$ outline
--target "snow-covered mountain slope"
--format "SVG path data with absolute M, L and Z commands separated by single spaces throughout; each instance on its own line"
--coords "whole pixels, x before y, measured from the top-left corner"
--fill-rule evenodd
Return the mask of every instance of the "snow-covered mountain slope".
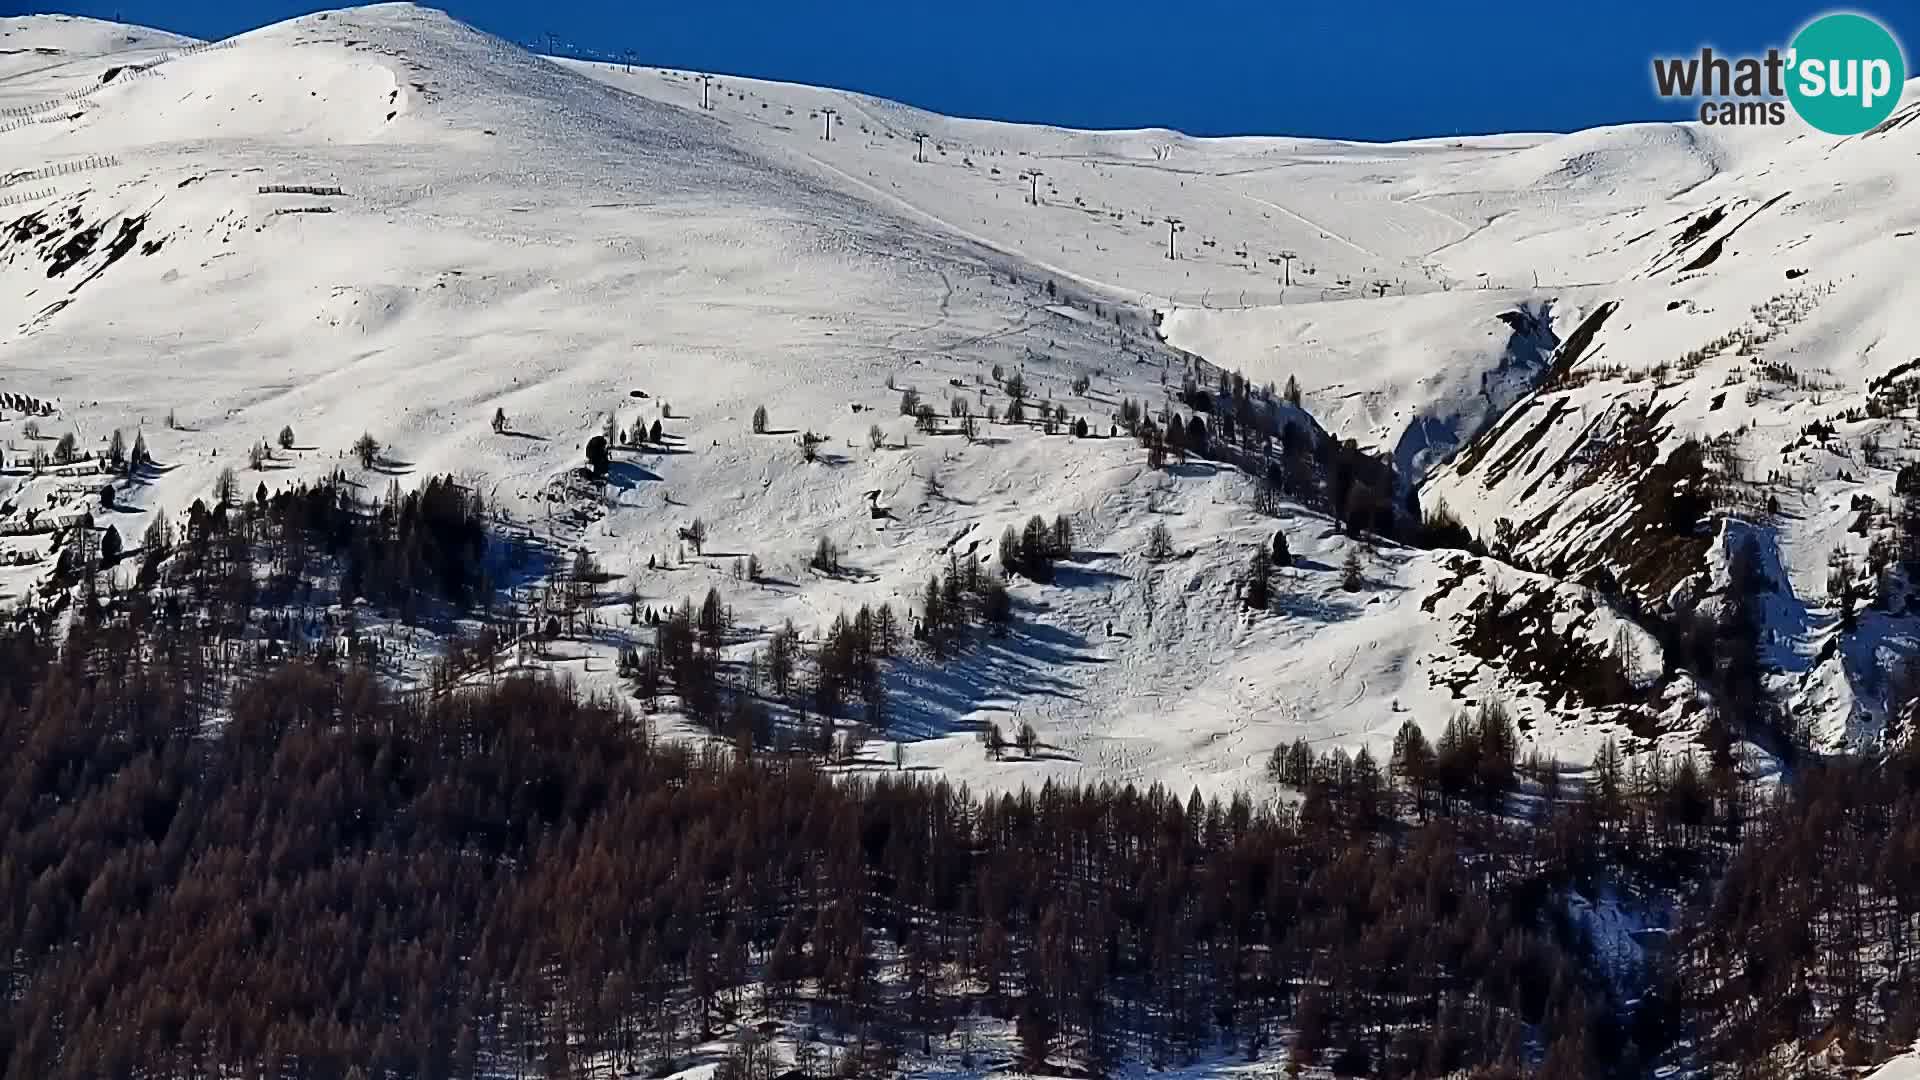
M 1162 309 L 1167 340 L 1260 382 L 1298 379 L 1308 408 L 1335 433 L 1392 456 L 1407 478 L 1418 479 L 1481 434 L 1427 490 L 1489 542 L 1511 521 L 1522 560 L 1570 576 L 1605 565 L 1644 600 L 1709 567 L 1711 521 L 1685 537 L 1645 529 L 1660 490 L 1677 482 L 1665 454 L 1687 437 L 1719 442 L 1716 460 L 1736 454 L 1783 592 L 1762 604 L 1773 689 L 1810 721 L 1815 744 L 1832 747 L 1870 744 L 1885 724 L 1885 671 L 1915 645 L 1893 582 L 1860 591 L 1882 602 L 1839 640 L 1837 602 L 1825 596 L 1831 561 L 1866 568 L 1879 532 L 1859 526 L 1861 499 L 1885 510 L 1914 415 L 1892 384 L 1912 378 L 1911 303 L 1901 271 L 1920 211 L 1906 192 L 1920 107 L 1916 93 L 1878 133 L 1838 140 L 1809 131 L 1641 123 L 1554 136 L 1481 137 L 1384 145 L 1276 138 L 1194 139 L 1163 131 L 1085 133 L 952 120 L 857 95 L 732 78 L 705 85 L 691 73 L 580 64 L 582 70 L 656 100 L 692 102 L 815 170 L 849 177 L 924 216 L 1060 272 Z M 1530 397 L 1561 341 L 1563 372 Z M 1801 435 L 1817 419 L 1840 425 L 1833 439 Z M 1684 387 L 1672 384 L 1660 363 L 1692 368 Z M 843 127 L 836 142 L 820 135 L 830 107 Z M 1717 588 L 1709 577 L 1692 581 L 1681 603 Z M 1799 489 L 1770 493 L 1753 486 L 1770 478 Z
M 1555 328 L 1566 310 L 1585 300 L 1586 290 L 1574 289 L 1546 298 L 1528 291 L 1484 290 L 1228 310 L 1177 308 L 1165 314 L 1162 327 L 1170 342 L 1261 383 L 1297 380 L 1304 406 L 1332 430 L 1390 455 L 1408 478 L 1421 476 L 1535 386 L 1558 339 Z
M 1591 174 L 1577 160 L 1630 158 L 1644 137 L 1584 133 L 1565 156 L 1550 136 L 1486 136 L 1387 144 L 1272 137 L 1194 138 L 1164 130 L 1092 132 L 949 118 L 861 94 L 668 70 L 572 61 L 585 74 L 654 100 L 700 108 L 776 156 L 939 228 L 1017 256 L 1051 275 L 1144 307 L 1169 310 L 1168 339 L 1228 366 L 1271 372 L 1288 364 L 1336 432 L 1413 460 L 1429 440 L 1449 447 L 1485 413 L 1481 383 L 1499 384 L 1512 365 L 1503 334 L 1490 350 L 1480 339 L 1503 327 L 1473 320 L 1512 308 L 1545 310 L 1538 282 L 1561 270 L 1505 257 L 1515 229 L 1499 222 L 1522 210 L 1551 212 L 1586 198 L 1618 201 L 1618 192 L 1556 177 Z M 1383 322 L 1378 311 L 1325 308 L 1315 319 L 1342 323 L 1319 356 L 1274 358 L 1267 309 L 1281 305 L 1498 287 L 1503 307 L 1485 312 L 1485 298 L 1463 299 L 1458 316 L 1446 300 L 1414 305 L 1427 324 L 1463 344 L 1446 359 L 1457 366 L 1438 382 L 1408 375 L 1411 359 L 1380 365 L 1375 347 L 1340 345 L 1348 328 L 1372 335 Z M 1498 236 L 1484 256 L 1439 262 L 1432 256 L 1475 241 L 1490 229 Z M 1698 156 L 1677 151 L 1694 170 Z
M 138 427 L 164 468 L 101 517 L 125 535 L 207 493 L 224 465 L 269 488 L 341 469 L 369 489 L 452 471 L 564 549 L 583 547 L 657 609 L 718 588 L 735 610 L 742 660 L 786 619 L 813 633 L 862 602 L 916 609 L 919 590 L 956 554 L 988 559 L 1002 529 L 1036 515 L 1073 521 L 1077 548 L 1052 585 L 1015 584 L 1016 631 L 945 662 L 905 659 L 889 673 L 905 759 L 994 787 L 1055 776 L 1233 787 L 1256 783 L 1267 752 L 1296 738 L 1384 751 L 1405 718 L 1437 734 L 1454 711 L 1498 698 L 1541 751 L 1580 761 L 1609 733 L 1684 745 L 1698 728 L 1700 697 L 1652 638 L 1581 585 L 1462 554 L 1357 545 L 1312 511 L 1255 514 L 1248 477 L 1198 459 L 1154 473 L 1130 439 L 1049 435 L 1036 426 L 984 423 L 981 440 L 918 433 L 897 408 L 905 387 L 946 415 L 952 396 L 1005 413 L 997 366 L 1103 434 L 1125 397 L 1161 410 L 1186 370 L 1151 330 L 1261 383 L 1297 376 L 1316 420 L 1422 471 L 1485 425 L 1494 442 L 1553 348 L 1572 351 L 1581 323 L 1628 290 L 1671 289 L 1667 199 L 1710 201 L 1759 150 L 1660 126 L 1373 145 L 1290 139 L 1195 140 L 1169 132 L 1093 133 L 945 118 L 859 95 L 726 78 L 703 87 L 693 74 L 542 59 L 423 8 L 385 4 L 303 17 L 204 48 L 151 36 L 127 45 L 50 17 L 9 21 L 10 48 L 73 48 L 59 70 L 0 79 L 22 115 L 0 126 L 0 391 L 2 529 L 89 506 L 98 480 L 18 468 L 20 457 L 70 430 L 88 450 Z M 667 452 L 619 451 L 604 499 L 571 499 L 565 481 L 606 422 L 662 424 Z M 562 643 L 545 662 L 610 689 L 627 620 L 610 589 L 603 635 Z M 1249 555 L 1283 528 L 1297 556 L 1272 613 L 1245 613 L 1234 598 Z M 1456 460 L 1431 485 L 1487 536 L 1512 493 Z M 986 719 L 1035 725 L 1043 747 L 1033 760 L 986 761 L 972 733 Z M 0 592 L 20 596 L 44 569 L 45 536 L 29 532 L 1 541 Z M 288 425 L 297 447 L 255 474 L 245 452 Z M 390 448 L 386 464 L 363 471 L 345 450 L 364 431 Z M 822 536 L 844 548 L 846 572 L 822 576 L 807 564 Z M 1179 556 L 1150 563 L 1144 553 L 1154 524 L 1167 525 Z M 1838 189 L 1806 196 L 1822 215 L 1845 216 Z M 826 436 L 811 464 L 793 443 L 802 430 Z M 1341 588 L 1348 554 L 1361 558 L 1365 587 Z M 699 518 L 710 536 L 698 553 L 680 535 Z M 772 431 L 754 436 L 748 418 L 762 404 Z M 1169 260 L 1167 216 L 1183 219 Z M 1231 313 L 1201 303 L 1276 305 Z M 737 575 L 751 554 L 763 580 Z
M 1619 278 L 1594 290 L 1578 327 L 1560 319 L 1563 343 L 1545 383 L 1436 473 L 1429 491 L 1489 538 L 1506 529 L 1515 558 L 1567 578 L 1604 568 L 1650 607 L 1681 612 L 1724 588 L 1727 547 L 1749 535 L 1757 541 L 1770 584 L 1763 599 L 1766 667 L 1775 696 L 1812 720 L 1815 745 L 1831 748 L 1871 746 L 1886 724 L 1887 671 L 1915 648 L 1915 624 L 1898 574 L 1875 574 L 1889 562 L 1896 473 L 1919 445 L 1912 390 L 1920 381 L 1920 298 L 1908 267 L 1920 242 L 1910 163 L 1920 148 L 1920 100 L 1905 105 L 1885 129 L 1856 139 L 1788 138 L 1742 172 L 1719 174 L 1678 197 L 1649 207 L 1640 224 L 1569 229 L 1572 238 L 1600 249 Z M 1845 566 L 1860 602 L 1857 628 L 1844 628 L 1835 568 Z M 1704 515 L 1688 494 L 1718 509 Z
M 1646 252 L 1625 241 L 1651 228 L 1667 201 L 1686 198 L 1730 170 L 1769 171 L 1781 135 L 1670 124 L 1627 125 L 1558 136 L 1484 136 L 1379 144 L 1271 137 L 1200 139 L 1161 130 L 1089 132 L 949 118 L 855 93 L 662 69 L 567 61 L 584 74 L 660 102 L 700 108 L 763 151 L 875 201 L 1114 297 L 1165 310 L 1169 341 L 1262 380 L 1297 377 L 1311 407 L 1336 433 L 1391 454 L 1412 473 L 1431 465 L 1515 400 L 1571 310 L 1600 301 L 1593 288 L 1646 271 Z M 1367 298 L 1373 307 L 1330 303 Z
M 74 16 L 51 15 L 22 17 L 0 17 L 0 110 L 10 110 L 47 100 L 46 90 L 65 86 L 67 90 L 79 90 L 98 84 L 101 73 L 110 67 L 142 62 L 143 55 L 159 56 L 181 51 L 197 43 L 191 39 L 159 30 Z M 112 58 L 105 66 L 97 62 L 106 57 Z M 30 87 L 34 97 L 21 96 Z
M 1469 234 L 1474 226 L 1387 192 L 1395 178 L 1466 165 L 1509 150 L 1511 139 L 1387 145 L 1286 138 L 1196 139 L 1165 130 L 1093 132 L 948 118 L 866 95 L 745 79 L 720 79 L 704 84 L 694 73 L 568 61 L 591 77 L 651 99 L 698 108 L 704 92 L 712 116 L 809 167 L 1058 273 L 1152 305 L 1189 300 L 1239 304 L 1362 293 L 1376 279 L 1419 291 L 1441 287 L 1419 256 Z M 1180 219 L 1169 260 L 1169 217 Z M 826 139 L 830 108 L 834 135 Z M 1289 268 L 1280 255 L 1296 254 Z

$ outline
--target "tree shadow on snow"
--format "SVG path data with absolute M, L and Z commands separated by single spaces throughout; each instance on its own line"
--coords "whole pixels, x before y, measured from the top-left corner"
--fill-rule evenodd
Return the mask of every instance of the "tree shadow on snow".
M 1290 593 L 1283 589 L 1275 589 L 1269 603 L 1269 610 L 1278 614 L 1324 623 L 1337 622 L 1352 618 L 1359 613 L 1364 602 L 1349 604 Z M 1363 593 L 1341 594 L 1356 598 L 1366 595 Z
M 1064 588 L 1086 588 L 1112 584 L 1130 580 L 1127 575 L 1107 570 L 1073 565 L 1063 562 L 1055 564 L 1053 580 L 1054 585 Z
M 1189 478 L 1200 478 L 1209 477 L 1224 471 L 1221 466 L 1205 460 L 1190 459 L 1188 462 L 1170 463 L 1165 466 L 1165 471 L 1171 475 Z
M 129 481 L 139 484 L 148 484 L 168 474 L 177 469 L 178 465 L 168 465 L 148 460 L 135 468 L 128 476 Z
M 1086 638 L 1059 628 L 1018 621 L 1002 638 L 974 630 L 963 650 L 941 661 L 922 659 L 902 660 L 896 664 L 897 680 L 912 688 L 909 693 L 896 694 L 897 707 L 887 735 L 905 741 L 931 740 L 972 731 L 975 726 L 963 718 L 984 708 L 1009 707 L 1009 697 L 1074 699 L 1079 688 L 1056 673 L 1067 664 L 1103 662 L 1107 659 L 1088 653 Z
M 609 486 L 622 490 L 629 490 L 644 482 L 658 482 L 661 476 L 636 462 L 615 460 L 609 463 L 606 482 Z

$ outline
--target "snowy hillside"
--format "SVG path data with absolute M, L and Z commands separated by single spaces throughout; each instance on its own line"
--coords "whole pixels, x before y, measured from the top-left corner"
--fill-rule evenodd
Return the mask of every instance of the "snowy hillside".
M 1913 422 L 1920 326 L 1910 273 L 1917 213 L 1906 189 L 1919 134 L 1906 125 L 1920 110 L 1919 101 L 1902 108 L 1884 129 L 1850 141 L 1799 136 L 1646 212 L 1639 223 L 1578 232 L 1620 276 L 1592 292 L 1577 329 L 1561 320 L 1563 343 L 1545 383 L 1437 473 L 1429 490 L 1491 541 L 1504 528 L 1515 559 L 1568 578 L 1603 569 L 1649 608 L 1682 613 L 1725 596 L 1727 555 L 1750 536 L 1762 561 L 1762 668 L 1770 695 L 1809 719 L 1811 742 L 1829 749 L 1872 747 L 1886 727 L 1890 672 L 1914 652 L 1916 622 L 1893 555 L 1896 475 L 1920 444 Z
M 1910 1052 L 1895 1057 L 1868 1074 L 1869 1080 L 1909 1080 L 1920 1075 L 1920 1053 Z
M 1363 302 L 1329 302 L 1228 310 L 1177 308 L 1167 313 L 1162 324 L 1169 341 L 1259 381 L 1298 380 L 1304 405 L 1333 430 L 1390 454 L 1402 473 L 1417 478 L 1441 462 L 1465 440 L 1531 390 L 1544 372 L 1548 356 L 1559 341 L 1554 328 L 1585 295 L 1578 288 L 1547 297 L 1535 292 L 1498 290 L 1390 296 Z
M 1844 501 L 1861 484 L 1884 500 L 1891 476 L 1783 444 L 1911 357 L 1897 267 L 1915 204 L 1897 198 L 1905 131 L 1839 146 L 1753 134 L 1727 145 L 1672 125 L 1377 145 L 1277 138 L 1195 139 L 1164 131 L 1093 133 L 945 118 L 861 95 L 656 69 L 546 60 L 411 4 L 308 15 L 202 49 L 150 32 L 48 17 L 4 22 L 0 141 L 0 388 L 0 594 L 31 597 L 51 564 L 48 525 L 88 509 L 131 539 L 162 509 L 177 514 L 233 466 L 243 494 L 345 471 L 368 495 L 451 472 L 564 553 L 585 548 L 612 576 L 596 631 L 551 644 L 536 658 L 595 688 L 619 688 L 615 656 L 650 633 L 625 614 L 722 593 L 739 629 L 727 657 L 744 662 L 787 619 L 810 638 L 862 603 L 916 612 L 927 579 L 961 557 L 991 563 L 1003 528 L 1064 515 L 1076 538 L 1053 583 L 1015 582 L 1013 631 L 938 662 L 917 653 L 890 666 L 893 723 L 864 750 L 866 766 L 931 766 L 991 787 L 1065 776 L 1230 789 L 1262 784 L 1266 755 L 1296 738 L 1384 753 L 1406 718 L 1436 735 L 1457 710 L 1500 699 L 1539 751 L 1581 762 L 1611 733 L 1684 747 L 1699 730 L 1700 695 L 1652 634 L 1575 579 L 1607 559 L 1634 585 L 1626 520 L 1651 460 L 1603 474 L 1563 467 L 1600 421 L 1665 392 L 1650 441 L 1743 428 L 1758 447 L 1749 474 L 1790 467 L 1808 484 L 1777 534 L 1798 597 L 1845 533 Z M 1298 379 L 1311 424 L 1389 455 L 1486 541 L 1510 517 L 1525 570 L 1461 553 L 1361 544 L 1298 503 L 1257 514 L 1253 477 L 1197 456 L 1155 472 L 1134 439 L 1106 437 L 1123 399 L 1166 409 L 1190 370 L 1176 346 L 1261 385 Z M 1794 321 L 1771 346 L 1823 387 L 1717 386 L 1750 358 L 1712 359 L 1671 392 L 1626 376 L 1746 324 L 1774 296 Z M 1783 602 L 1769 619 L 1799 618 L 1779 647 L 1802 658 L 1794 690 L 1825 715 L 1845 711 L 1891 620 L 1816 662 L 1825 615 Z M 22 461 L 68 432 L 90 453 L 138 430 L 158 463 L 101 510 L 90 464 L 33 468 Z M 1012 402 L 997 369 L 1092 428 L 1087 438 L 990 420 L 965 438 L 950 399 L 1003 419 Z M 662 425 L 663 443 L 616 451 L 606 492 L 579 498 L 569 478 L 606 425 Z M 1249 556 L 1279 529 L 1294 552 L 1269 612 L 1237 602 Z M 1036 728 L 1036 752 L 989 761 L 973 737 L 983 722 Z M 936 435 L 899 413 L 907 388 L 938 411 Z M 286 427 L 295 446 L 250 470 L 247 451 Z M 364 431 L 387 448 L 370 469 L 346 452 Z M 845 553 L 836 574 L 809 565 L 822 537 Z M 1170 557 L 1147 557 L 1156 524 L 1172 534 Z M 810 462 L 795 444 L 804 431 L 823 436 Z
M 25 102 L 18 97 L 24 89 L 41 90 L 65 83 L 69 90 L 85 90 L 97 85 L 104 68 L 144 62 L 191 47 L 196 42 L 164 31 L 67 15 L 0 17 L 0 82 L 11 105 Z M 98 63 L 103 57 L 112 59 L 104 66 Z

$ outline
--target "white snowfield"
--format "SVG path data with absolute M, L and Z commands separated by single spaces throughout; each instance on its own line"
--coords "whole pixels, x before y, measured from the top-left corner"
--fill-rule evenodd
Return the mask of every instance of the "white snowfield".
M 1867 1074 L 1867 1080 L 1920 1080 L 1920 1051 L 1910 1050 L 1909 1052 L 1896 1056 Z
M 977 443 L 956 434 L 949 399 L 1006 412 L 996 364 L 1104 436 L 1123 397 L 1163 407 L 1185 368 L 1150 330 L 1260 384 L 1298 378 L 1307 410 L 1333 433 L 1391 453 L 1485 538 L 1503 516 L 1528 523 L 1521 551 L 1540 570 L 1559 552 L 1595 552 L 1611 534 L 1577 517 L 1619 488 L 1557 467 L 1606 413 L 1655 393 L 1653 382 L 1590 381 L 1500 476 L 1441 462 L 1511 407 L 1548 409 L 1531 389 L 1582 319 L 1619 304 L 1578 363 L 1648 367 L 1754 320 L 1751 305 L 1820 288 L 1819 305 L 1763 348 L 1834 389 L 1726 386 L 1731 352 L 1673 386 L 1661 444 L 1742 427 L 1751 471 L 1788 467 L 1812 484 L 1776 530 L 1786 580 L 1777 653 L 1836 740 L 1870 735 L 1869 652 L 1911 646 L 1891 614 L 1833 652 L 1824 560 L 1851 519 L 1833 507 L 1855 488 L 1886 494 L 1891 474 L 1779 446 L 1920 351 L 1908 287 L 1912 130 L 1836 143 L 1799 130 L 1726 134 L 1675 124 L 1380 145 L 1282 138 L 1196 139 L 1165 131 L 1084 132 L 943 117 L 855 93 L 539 57 L 426 9 L 400 3 L 310 15 L 202 48 L 157 32 L 52 16 L 0 20 L 0 171 L 0 395 L 0 591 L 11 603 L 46 573 L 44 534 L 5 535 L 32 510 L 51 519 L 97 502 L 98 481 L 19 468 L 28 451 L 72 430 L 89 452 L 138 427 L 164 471 L 95 516 L 135 543 L 154 509 L 181 511 L 231 465 L 246 492 L 344 470 L 370 492 L 453 472 L 568 553 L 584 546 L 614 575 L 598 636 L 559 642 L 539 661 L 605 689 L 630 629 L 616 590 L 630 584 L 656 609 L 718 589 L 734 609 L 742 661 L 785 619 L 811 635 L 862 602 L 917 612 L 920 589 L 953 555 L 991 560 L 1000 531 L 1036 515 L 1071 519 L 1077 547 L 1053 584 L 1015 583 L 1015 630 L 942 663 L 910 656 L 889 668 L 894 720 L 855 768 L 930 767 L 987 788 L 1065 779 L 1266 790 L 1265 757 L 1294 738 L 1384 754 L 1407 718 L 1436 736 L 1455 711 L 1498 699 L 1519 717 L 1527 745 L 1577 764 L 1610 735 L 1680 750 L 1699 729 L 1702 701 L 1650 637 L 1581 585 L 1462 554 L 1359 545 L 1305 508 L 1255 515 L 1247 476 L 1197 459 L 1154 473 L 1133 441 L 982 422 Z M 1619 651 L 1645 702 L 1598 708 L 1542 675 L 1532 650 L 1470 642 L 1494 602 L 1520 641 Z M 610 414 L 621 429 L 660 421 L 668 452 L 618 450 L 603 501 L 557 495 Z M 1279 528 L 1294 549 L 1272 612 L 1243 612 L 1235 594 L 1251 553 Z M 974 733 L 984 721 L 1036 727 L 1038 752 L 987 761 Z M 944 434 L 920 434 L 897 408 L 909 386 L 943 416 Z M 297 443 L 256 475 L 245 452 L 286 425 Z M 807 566 L 821 536 L 844 548 L 844 572 L 826 577 Z M 371 472 L 345 452 L 363 431 L 389 448 Z M 1172 531 L 1176 559 L 1145 559 L 1155 522 Z M 1725 217 L 1675 251 L 1676 236 L 1717 205 Z M 1345 592 L 1340 566 L 1358 551 L 1366 587 Z M 1533 421 L 1489 435 L 1495 461 Z M 794 445 L 803 430 L 826 437 L 810 464 Z M 701 553 L 679 538 L 696 518 L 710 533 Z M 1681 268 L 1735 228 L 1710 267 Z M 1906 421 L 1887 420 L 1882 445 L 1899 446 Z

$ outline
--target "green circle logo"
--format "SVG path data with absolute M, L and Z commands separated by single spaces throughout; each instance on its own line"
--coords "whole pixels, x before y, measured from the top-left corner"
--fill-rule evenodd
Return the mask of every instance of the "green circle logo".
M 1899 103 L 1907 75 L 1900 44 L 1878 21 L 1851 12 L 1821 16 L 1802 29 L 1792 42 L 1788 96 L 1795 110 L 1809 125 L 1827 134 L 1849 136 L 1867 132 L 1885 120 Z

